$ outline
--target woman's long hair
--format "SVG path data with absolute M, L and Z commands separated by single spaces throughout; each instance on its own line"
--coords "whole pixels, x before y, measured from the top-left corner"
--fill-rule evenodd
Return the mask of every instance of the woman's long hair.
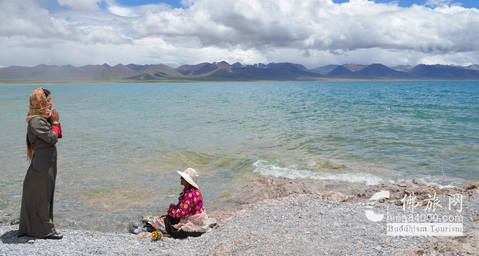
M 33 153 L 35 146 L 34 144 L 31 144 L 28 138 L 28 134 L 27 133 L 26 140 L 27 149 L 26 153 L 27 157 L 27 161 L 31 161 L 33 156 Z

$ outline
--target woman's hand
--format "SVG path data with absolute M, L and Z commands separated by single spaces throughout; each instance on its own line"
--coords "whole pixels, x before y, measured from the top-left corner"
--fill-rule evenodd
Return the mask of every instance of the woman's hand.
M 54 122 L 59 122 L 59 118 L 60 118 L 58 110 L 55 108 L 53 108 L 51 112 L 52 114 L 50 118 L 51 121 Z

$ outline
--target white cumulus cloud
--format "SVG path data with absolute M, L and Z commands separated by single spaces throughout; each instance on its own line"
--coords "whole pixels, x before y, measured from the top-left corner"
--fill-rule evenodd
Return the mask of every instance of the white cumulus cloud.
M 166 4 L 155 4 L 131 7 L 119 6 L 115 1 L 77 0 L 61 0 L 57 2 L 71 9 L 50 13 L 30 0 L 0 1 L 0 46 L 9 46 L 14 41 L 20 42 L 20 47 L 29 48 L 33 54 L 36 43 L 44 52 L 47 41 L 52 52 L 57 52 L 74 45 L 76 50 L 88 55 L 92 52 L 102 55 L 103 59 L 115 59 L 136 60 L 151 63 L 195 64 L 200 62 L 221 60 L 247 62 L 291 61 L 313 67 L 332 63 L 337 64 L 352 62 L 363 64 L 379 62 L 386 64 L 418 64 L 422 61 L 438 61 L 452 64 L 477 63 L 479 48 L 479 10 L 472 8 L 464 8 L 447 0 L 430 0 L 423 6 L 399 7 L 396 2 L 381 4 L 365 0 L 354 0 L 338 5 L 329 0 L 182 0 L 183 8 L 175 9 Z M 111 51 L 103 51 L 105 46 L 116 49 L 115 56 L 109 55 Z M 2 58 L 0 65 L 19 62 Z M 73 64 L 96 64 L 86 59 Z M 100 3 L 106 4 L 107 11 L 98 9 Z M 50 58 L 52 62 L 65 63 L 57 58 Z

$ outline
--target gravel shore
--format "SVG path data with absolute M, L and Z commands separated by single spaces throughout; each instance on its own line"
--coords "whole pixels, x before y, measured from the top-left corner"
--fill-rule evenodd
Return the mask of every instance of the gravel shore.
M 183 239 L 164 238 L 158 241 L 139 238 L 135 235 L 126 233 L 103 233 L 95 231 L 66 229 L 61 227 L 56 227 L 65 237 L 61 240 L 48 240 L 16 237 L 17 225 L 0 224 L 0 255 L 143 255 L 152 253 L 156 255 L 479 255 L 479 195 L 472 194 L 465 197 L 463 213 L 464 236 L 459 237 L 391 236 L 387 235 L 387 220 L 374 222 L 366 218 L 365 211 L 368 205 L 366 201 L 348 200 L 344 202 L 328 201 L 323 193 L 316 192 L 311 194 L 293 194 L 282 198 L 270 199 L 242 205 L 236 209 L 210 211 L 210 215 L 218 220 L 218 225 L 200 237 Z M 401 215 L 404 210 L 402 206 L 386 202 L 375 204 L 375 212 L 386 213 L 392 216 Z M 437 210 L 437 214 L 448 214 L 446 207 Z

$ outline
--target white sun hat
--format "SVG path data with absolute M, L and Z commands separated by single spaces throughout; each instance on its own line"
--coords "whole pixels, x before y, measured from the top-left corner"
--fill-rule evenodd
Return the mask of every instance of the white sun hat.
M 177 171 L 188 183 L 195 187 L 199 189 L 199 187 L 196 183 L 199 176 L 199 174 L 192 168 L 188 168 L 183 172 Z

